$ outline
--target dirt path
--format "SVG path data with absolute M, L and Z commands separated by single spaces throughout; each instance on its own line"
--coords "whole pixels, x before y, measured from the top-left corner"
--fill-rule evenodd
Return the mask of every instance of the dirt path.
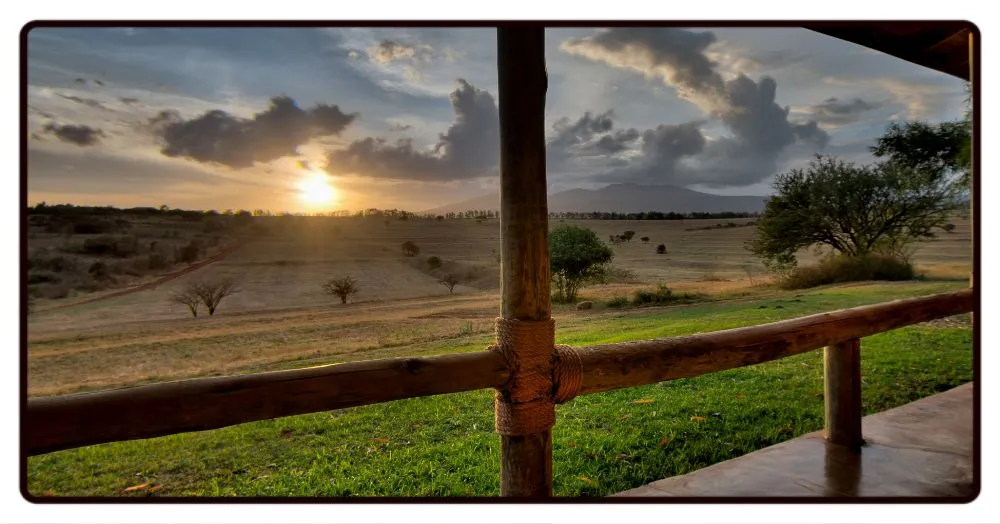
M 222 260 L 228 255 L 244 246 L 246 242 L 238 240 L 224 248 L 218 253 L 202 260 L 191 264 L 181 270 L 165 274 L 150 282 L 100 295 L 87 298 L 77 301 L 63 303 L 37 310 L 38 313 L 55 311 L 115 298 L 141 291 L 155 288 L 165 283 L 202 268 L 208 265 Z

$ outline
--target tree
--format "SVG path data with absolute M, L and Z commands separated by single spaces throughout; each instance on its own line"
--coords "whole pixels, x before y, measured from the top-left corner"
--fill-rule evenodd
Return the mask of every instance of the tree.
M 201 303 L 201 298 L 195 291 L 193 285 L 189 285 L 181 290 L 173 292 L 170 297 L 171 302 L 186 306 L 189 310 L 193 317 L 197 317 L 198 312 L 198 308 Z
M 628 242 L 630 242 L 633 237 L 637 234 L 633 231 L 629 230 L 630 231 L 625 231 L 621 236 L 622 239 Z
M 230 277 L 220 279 L 199 281 L 191 284 L 185 290 L 195 294 L 208 309 L 210 317 L 212 316 L 223 299 L 241 291 L 236 280 Z
M 931 124 L 920 121 L 891 123 L 884 133 L 870 149 L 874 156 L 886 159 L 911 170 L 916 175 L 933 179 L 949 174 L 957 174 L 963 186 L 968 187 L 971 168 L 971 121 L 967 115 L 966 120 Z
M 570 301 L 575 299 L 579 289 L 584 283 L 601 277 L 606 272 L 606 266 L 614 257 L 613 251 L 599 239 L 594 231 L 582 227 L 563 224 L 553 229 L 549 236 L 550 270 L 557 289 L 557 298 Z
M 453 274 L 449 273 L 442 278 L 439 283 L 443 285 L 449 289 L 450 294 L 453 294 L 453 290 L 455 286 L 462 282 L 459 277 Z
M 356 280 L 348 275 L 343 277 L 330 280 L 322 286 L 327 293 L 338 296 L 341 300 L 343 304 L 347 304 L 348 297 L 352 296 L 358 293 L 360 289 Z
M 407 241 L 402 244 L 402 250 L 405 255 L 412 257 L 417 255 L 420 251 L 418 246 L 414 242 L 410 241 Z
M 651 237 L 645 236 L 644 236 L 640 239 L 644 244 L 649 242 L 650 238 Z
M 659 254 L 665 254 L 666 252 L 666 246 L 663 244 L 659 244 L 656 249 L 656 253 Z
M 943 173 L 914 175 L 913 170 L 897 162 L 889 162 L 860 166 L 831 157 L 817 156 L 806 169 L 795 169 L 777 176 L 774 184 L 775 194 L 767 203 L 763 214 L 756 224 L 755 236 L 747 245 L 748 249 L 763 260 L 768 269 L 783 271 L 796 267 L 796 251 L 813 246 L 824 245 L 846 256 L 862 256 L 875 252 L 899 256 L 910 243 L 934 237 L 933 230 L 945 224 L 956 203 L 957 184 Z

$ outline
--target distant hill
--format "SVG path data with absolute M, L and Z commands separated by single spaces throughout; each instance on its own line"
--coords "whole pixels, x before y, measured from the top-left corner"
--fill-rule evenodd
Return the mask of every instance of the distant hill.
M 630 213 L 654 211 L 685 213 L 696 212 L 763 212 L 766 197 L 756 196 L 719 196 L 670 185 L 642 185 L 625 183 L 610 185 L 597 190 L 573 189 L 548 195 L 549 212 L 585 212 L 596 211 Z M 426 213 L 439 214 L 469 210 L 499 210 L 500 198 L 499 192 L 455 203 L 426 211 Z

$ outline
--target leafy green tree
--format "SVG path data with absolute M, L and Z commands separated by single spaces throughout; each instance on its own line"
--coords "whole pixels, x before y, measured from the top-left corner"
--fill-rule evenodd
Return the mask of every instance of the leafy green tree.
M 872 165 L 860 166 L 831 157 L 817 156 L 806 169 L 796 169 L 778 175 L 774 184 L 775 194 L 767 203 L 763 214 L 756 224 L 755 236 L 746 246 L 771 269 L 782 271 L 796 267 L 796 251 L 805 248 L 824 245 L 846 256 L 862 256 L 875 252 L 898 256 L 904 254 L 904 249 L 914 242 L 934 237 L 934 230 L 945 226 L 955 206 L 958 193 L 957 183 L 939 171 L 936 177 L 927 172 L 915 177 L 913 170 L 896 162 L 885 162 Z
M 884 133 L 870 149 L 876 157 L 883 158 L 911 170 L 914 176 L 919 176 L 934 180 L 944 175 L 957 174 L 962 185 L 968 187 L 970 182 L 971 162 L 971 117 L 967 116 L 965 120 L 935 124 L 918 121 L 900 123 L 895 121 L 889 125 Z
M 551 231 L 549 236 L 550 266 L 552 278 L 556 286 L 556 299 L 570 301 L 574 300 L 580 287 L 585 283 L 602 277 L 614 256 L 613 251 L 601 241 L 593 230 L 566 224 L 558 226 Z

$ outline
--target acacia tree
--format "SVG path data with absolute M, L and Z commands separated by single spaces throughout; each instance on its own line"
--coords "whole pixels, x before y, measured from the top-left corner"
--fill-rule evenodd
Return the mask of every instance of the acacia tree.
M 193 286 L 190 285 L 183 289 L 173 292 L 170 297 L 170 301 L 182 305 L 186 306 L 189 310 L 193 317 L 197 317 L 198 309 L 201 303 L 201 299 L 194 290 Z
M 971 162 L 971 118 L 969 112 L 964 120 L 934 124 L 919 121 L 891 123 L 883 134 L 869 150 L 877 157 L 884 158 L 909 170 L 915 176 L 935 179 L 944 175 L 956 174 L 962 186 L 968 187 L 970 182 Z
M 357 294 L 360 290 L 356 279 L 349 276 L 345 276 L 340 278 L 332 279 L 325 283 L 322 287 L 328 293 L 337 296 L 341 299 L 342 304 L 346 304 L 348 297 Z
M 223 299 L 241 291 L 236 280 L 230 277 L 220 279 L 204 281 L 199 281 L 188 286 L 187 291 L 195 294 L 208 309 L 210 317 L 212 316 Z
M 746 246 L 772 270 L 788 270 L 796 265 L 796 251 L 811 246 L 824 245 L 843 255 L 860 256 L 880 252 L 898 256 L 908 244 L 934 237 L 934 230 L 945 225 L 950 214 L 955 208 L 958 184 L 940 170 L 935 177 L 928 170 L 917 174 L 908 166 L 891 161 L 861 166 L 831 157 L 817 156 L 806 169 L 795 169 L 777 176 L 774 184 L 775 194 L 767 203 L 763 214 L 756 223 L 755 237 Z
M 453 294 L 454 287 L 460 283 L 461 279 L 457 276 L 451 273 L 449 273 L 442 278 L 439 282 L 442 286 L 443 285 L 449 289 L 449 293 Z
M 550 267 L 552 278 L 556 286 L 556 299 L 570 301 L 574 300 L 580 287 L 586 282 L 601 278 L 606 271 L 607 265 L 614 258 L 614 252 L 600 240 L 595 232 L 589 229 L 571 225 L 560 225 L 553 229 L 549 235 Z

